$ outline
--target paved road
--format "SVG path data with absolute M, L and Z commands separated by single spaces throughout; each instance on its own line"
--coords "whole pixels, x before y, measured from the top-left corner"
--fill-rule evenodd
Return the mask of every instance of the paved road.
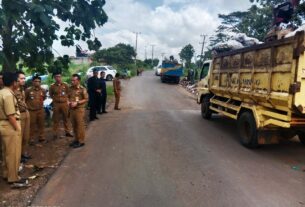
M 290 207 L 305 206 L 305 171 L 305 148 L 295 141 L 273 146 L 267 146 L 254 151 L 246 149 L 239 144 L 236 134 L 236 126 L 233 121 L 220 117 L 216 117 L 211 121 L 202 120 L 199 107 L 187 93 L 176 85 L 161 84 L 158 78 L 149 72 L 140 77 L 125 82 L 124 95 L 122 102 L 122 111 L 111 111 L 108 115 L 102 115 L 100 120 L 90 125 L 88 132 L 87 144 L 85 148 L 73 151 L 67 158 L 45 187 L 41 190 L 35 199 L 33 205 L 79 207 L 85 206 L 108 207 L 168 207 L 231 206 Z

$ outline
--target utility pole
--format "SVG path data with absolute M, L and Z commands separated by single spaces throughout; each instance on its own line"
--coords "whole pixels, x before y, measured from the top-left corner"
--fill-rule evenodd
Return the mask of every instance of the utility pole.
M 161 57 L 162 57 L 161 61 L 163 61 L 163 58 L 166 53 L 161 53 Z
M 154 53 L 154 49 L 155 45 L 153 44 L 151 44 L 152 50 L 152 61 L 151 59 L 152 66 L 153 68 L 153 63 Z
M 142 33 L 140 32 L 134 32 L 135 35 L 136 33 L 136 38 L 135 51 L 135 66 L 137 66 L 137 54 L 138 40 L 138 35 Z
M 198 43 L 202 45 L 201 52 L 200 60 L 201 62 L 201 68 L 203 65 L 203 53 L 205 42 L 207 35 L 201 34 L 203 35 L 199 35 L 203 38 L 203 41 L 200 43 Z
M 145 60 L 147 60 L 147 46 L 145 46 Z

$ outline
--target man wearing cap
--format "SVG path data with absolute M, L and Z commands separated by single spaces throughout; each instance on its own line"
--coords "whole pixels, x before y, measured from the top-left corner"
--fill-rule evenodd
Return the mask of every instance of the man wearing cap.
M 25 92 L 26 99 L 26 103 L 28 107 L 30 114 L 30 144 L 34 144 L 35 140 L 38 137 L 39 142 L 43 142 L 46 143 L 45 137 L 44 136 L 45 114 L 43 106 L 43 101 L 45 100 L 46 96 L 46 91 L 42 88 L 41 87 L 41 78 L 38 76 L 34 76 L 32 79 L 32 87 L 28 88 Z
M 53 122 L 53 126 L 54 138 L 58 138 L 59 136 L 59 124 L 61 120 L 61 115 L 63 122 L 65 131 L 65 135 L 68 137 L 72 137 L 71 130 L 71 124 L 68 115 L 69 110 L 68 101 L 68 93 L 69 87 L 67 83 L 62 82 L 61 72 L 60 74 L 59 72 L 53 74 L 53 78 L 55 79 L 55 83 L 51 85 L 49 90 L 49 94 L 53 101 L 53 118 L 52 116 Z
M 68 102 L 70 109 L 70 117 L 73 128 L 74 135 L 75 139 L 70 145 L 70 147 L 76 148 L 83 147 L 85 144 L 85 110 L 86 104 L 88 101 L 88 95 L 85 87 L 81 86 L 80 83 L 81 77 L 77 74 L 73 74 L 71 79 L 72 83 L 69 89 L 69 102 Z
M 98 99 L 101 93 L 101 90 L 99 82 L 98 73 L 98 69 L 94 68 L 93 72 L 93 76 L 89 78 L 87 83 L 89 98 L 90 113 L 89 115 L 90 121 L 95 121 L 93 120 L 98 119 L 96 115 L 97 113 Z
M 28 147 L 30 135 L 30 115 L 27 106 L 25 102 L 25 88 L 24 90 L 25 82 L 25 75 L 22 71 L 18 71 L 17 73 L 16 71 L 17 83 L 17 87 L 14 91 L 17 101 L 20 112 L 21 126 L 22 146 L 22 153 L 21 160 L 22 162 L 26 162 L 27 160 L 31 159 L 31 157 L 28 152 Z
M 16 73 L 7 72 L 3 73 L 4 87 L 0 92 L 0 135 L 2 140 L 2 144 L 3 164 L 2 162 L 3 170 L 3 178 L 10 184 L 26 184 L 28 180 L 21 179 L 18 175 L 18 171 L 20 162 L 21 154 L 21 134 L 20 117 L 20 113 L 18 107 L 17 100 L 13 91 L 17 88 L 17 82 Z

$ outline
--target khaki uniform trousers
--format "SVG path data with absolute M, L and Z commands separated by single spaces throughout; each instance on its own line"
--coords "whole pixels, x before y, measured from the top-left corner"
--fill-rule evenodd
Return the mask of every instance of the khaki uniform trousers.
M 75 140 L 79 142 L 80 143 L 84 143 L 85 139 L 85 119 L 84 121 L 85 115 L 85 108 L 76 108 L 78 109 L 74 109 L 70 110 L 70 118 L 73 128 Z
M 20 163 L 21 155 L 21 142 L 22 144 L 21 135 L 21 131 L 16 131 L 13 127 L 9 122 L 5 120 L 6 121 L 0 121 L 0 134 L 2 141 L 2 151 L 3 161 L 2 165 L 3 169 L 3 178 L 7 178 L 8 182 L 14 182 L 19 180 L 18 172 Z M 18 120 L 18 122 L 20 128 L 20 123 Z
M 28 149 L 30 134 L 30 114 L 27 110 L 26 112 L 22 112 L 20 115 L 21 123 L 21 127 L 22 145 L 22 154 L 26 154 Z
M 44 109 L 39 109 L 41 110 L 30 111 L 30 139 L 33 141 L 38 138 L 41 141 L 45 140 L 44 134 L 45 120 L 45 113 Z
M 67 133 L 71 133 L 71 123 L 68 116 L 69 108 L 67 102 L 59 103 L 55 103 L 54 101 L 53 114 L 53 118 L 52 116 L 53 122 L 53 129 L 55 134 L 58 135 L 58 131 L 60 122 L 61 120 L 61 115 L 62 117 L 64 126 L 66 134 Z
M 118 109 L 119 107 L 120 100 L 120 96 L 121 92 L 119 90 L 116 94 L 115 92 L 115 104 L 114 109 Z

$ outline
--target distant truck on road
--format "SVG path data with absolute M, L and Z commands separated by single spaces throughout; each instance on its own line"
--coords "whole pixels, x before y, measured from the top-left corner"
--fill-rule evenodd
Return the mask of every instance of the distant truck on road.
M 180 82 L 180 77 L 183 76 L 183 66 L 174 61 L 166 60 L 162 62 L 160 76 L 161 82 L 165 83 L 166 82 L 173 82 L 177 84 Z
M 298 135 L 300 142 L 305 144 L 305 42 L 304 32 L 299 32 L 293 37 L 266 43 L 232 51 L 218 54 L 210 61 L 204 63 L 200 76 L 201 80 L 198 84 L 198 96 L 197 101 L 201 106 L 201 113 L 203 118 L 210 119 L 213 113 L 217 113 L 236 120 L 241 143 L 246 147 L 253 148 L 263 144 L 277 143 L 281 138 L 288 139 Z

